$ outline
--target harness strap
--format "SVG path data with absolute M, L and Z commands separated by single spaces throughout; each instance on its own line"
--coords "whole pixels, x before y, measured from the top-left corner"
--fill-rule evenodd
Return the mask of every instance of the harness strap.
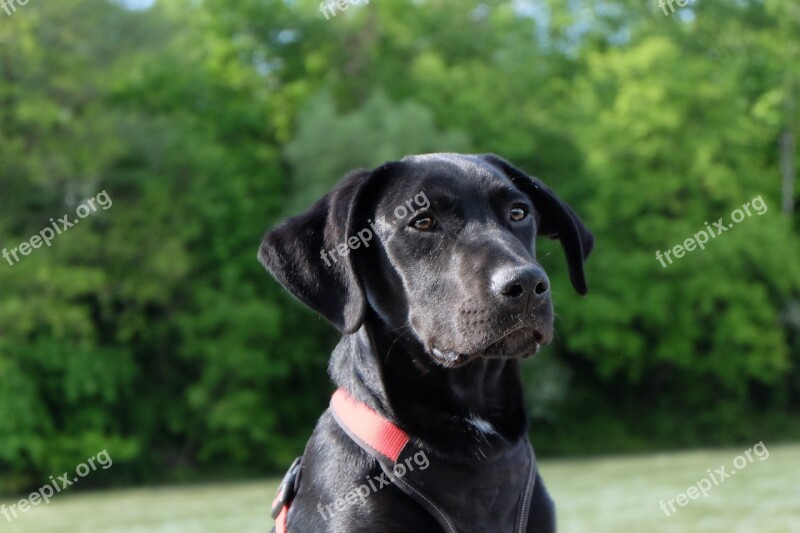
M 276 520 L 274 533 L 286 533 L 287 518 L 289 509 L 299 486 L 300 473 L 301 471 L 302 457 L 298 457 L 292 464 L 282 480 L 275 498 L 272 504 L 272 508 L 271 517 Z
M 533 494 L 536 478 L 536 464 L 535 453 L 529 442 L 528 446 L 530 457 L 530 466 L 526 486 L 524 491 L 521 496 L 521 500 L 519 506 L 517 533 L 526 533 Z
M 334 419 L 350 438 L 366 452 L 378 461 L 381 468 L 394 485 L 423 507 L 440 525 L 446 533 L 458 533 L 453 522 L 446 512 L 419 488 L 409 480 L 395 473 L 395 467 L 401 454 L 409 443 L 410 439 L 407 433 L 365 404 L 354 399 L 344 390 L 340 388 L 333 395 L 330 405 Z
M 275 529 L 275 533 L 286 533 L 286 528 L 287 518 L 289 506 L 287 505 L 282 508 L 276 520 Z
M 412 482 L 402 477 L 396 475 L 393 468 L 389 468 L 384 464 L 379 462 L 380 467 L 390 480 L 396 486 L 408 496 L 424 508 L 439 524 L 445 533 L 458 533 L 457 529 L 450 518 L 444 510 L 435 503 L 433 499 L 428 496 Z

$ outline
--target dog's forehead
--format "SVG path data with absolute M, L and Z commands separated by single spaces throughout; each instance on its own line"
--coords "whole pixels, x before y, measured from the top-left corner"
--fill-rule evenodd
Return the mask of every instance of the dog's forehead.
M 480 200 L 488 197 L 498 191 L 519 191 L 512 181 L 496 168 L 477 157 L 446 153 L 409 156 L 401 160 L 401 170 L 395 174 L 385 190 L 385 194 L 377 207 L 393 208 L 394 204 L 411 198 L 423 192 L 431 201 L 438 197 L 447 198 L 451 201 L 462 199 Z
M 478 157 L 461 154 L 449 153 L 433 153 L 405 157 L 401 162 L 407 165 L 412 171 L 429 176 L 434 175 L 460 177 L 466 180 L 490 181 L 502 177 L 501 173 L 493 166 Z

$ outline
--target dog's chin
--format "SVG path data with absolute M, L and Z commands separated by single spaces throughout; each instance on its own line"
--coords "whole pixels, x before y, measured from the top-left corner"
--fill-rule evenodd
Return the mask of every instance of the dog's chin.
M 536 329 L 522 329 L 511 333 L 501 338 L 480 352 L 480 357 L 487 358 L 529 358 L 536 354 L 541 346 L 547 342 L 544 335 Z
M 493 342 L 484 348 L 466 353 L 458 351 L 434 348 L 430 350 L 432 359 L 440 365 L 449 368 L 460 367 L 480 358 L 493 359 L 529 358 L 536 354 L 541 346 L 549 342 L 551 335 L 534 328 L 522 328 L 514 331 Z

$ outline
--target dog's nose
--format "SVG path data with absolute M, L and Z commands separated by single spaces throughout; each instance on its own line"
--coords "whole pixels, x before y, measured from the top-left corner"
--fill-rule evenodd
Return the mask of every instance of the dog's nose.
M 523 267 L 511 267 L 500 269 L 493 274 L 491 280 L 492 292 L 503 301 L 519 300 L 533 298 L 531 303 L 535 305 L 549 297 L 549 281 L 543 269 L 537 265 L 531 265 Z

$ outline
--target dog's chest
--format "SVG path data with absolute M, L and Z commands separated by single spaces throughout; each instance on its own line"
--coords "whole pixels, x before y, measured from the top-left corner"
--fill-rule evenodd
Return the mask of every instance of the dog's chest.
M 516 523 L 531 469 L 531 459 L 528 442 L 520 441 L 514 448 L 497 458 L 462 464 L 430 458 L 430 467 L 423 471 L 413 472 L 409 477 L 418 487 L 449 515 L 459 532 L 480 533 L 496 533 L 500 531 L 518 531 Z

